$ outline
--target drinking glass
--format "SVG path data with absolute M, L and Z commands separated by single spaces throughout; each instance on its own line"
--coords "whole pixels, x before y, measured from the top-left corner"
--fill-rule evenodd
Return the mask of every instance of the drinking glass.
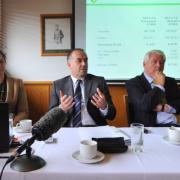
M 9 113 L 9 136 L 13 136 L 13 122 L 14 114 L 13 113 Z
M 143 150 L 143 143 L 144 139 L 143 141 L 144 131 L 144 125 L 139 123 L 133 123 L 130 125 L 131 131 L 131 147 L 133 152 L 142 152 Z

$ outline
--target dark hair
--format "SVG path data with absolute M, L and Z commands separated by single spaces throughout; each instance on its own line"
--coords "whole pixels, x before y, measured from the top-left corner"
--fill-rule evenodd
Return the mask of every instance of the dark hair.
M 6 64 L 6 55 L 2 52 L 4 51 L 0 50 L 0 56 L 2 56 L 2 58 Z
M 72 49 L 72 50 L 68 52 L 67 57 L 67 62 L 69 60 L 71 56 L 74 51 L 81 51 L 87 58 L 87 55 L 85 51 L 83 50 L 85 49 L 79 48 L 74 48 L 76 49 Z

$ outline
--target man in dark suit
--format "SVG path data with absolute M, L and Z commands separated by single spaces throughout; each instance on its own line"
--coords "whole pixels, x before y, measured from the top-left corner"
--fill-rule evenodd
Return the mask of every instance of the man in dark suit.
M 105 81 L 103 77 L 96 76 L 91 74 L 87 74 L 88 66 L 88 59 L 86 54 L 83 49 L 73 49 L 67 56 L 67 64 L 70 70 L 71 75 L 58 80 L 54 81 L 52 91 L 50 103 L 50 109 L 58 105 L 66 114 L 68 118 L 67 122 L 65 126 L 73 127 L 74 116 L 75 102 L 74 94 L 78 85 L 77 84 L 78 80 L 81 80 L 80 88 L 81 90 L 81 123 L 77 126 L 88 126 L 105 125 L 107 124 L 106 119 L 113 120 L 116 114 L 116 111 L 114 106 L 107 86 Z
M 166 126 L 177 125 L 177 120 L 175 114 L 180 113 L 180 93 L 175 79 L 168 77 L 163 74 L 164 66 L 166 58 L 164 53 L 159 50 L 153 50 L 146 53 L 143 63 L 144 69 L 144 73 L 131 79 L 126 82 L 126 86 L 128 93 L 128 98 L 133 108 L 134 116 L 132 121 L 144 124 L 146 126 Z

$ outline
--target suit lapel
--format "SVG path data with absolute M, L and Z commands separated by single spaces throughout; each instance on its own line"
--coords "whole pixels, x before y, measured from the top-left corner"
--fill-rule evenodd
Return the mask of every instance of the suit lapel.
M 71 78 L 69 75 L 67 83 L 64 85 L 64 89 L 66 94 L 69 96 L 74 96 L 73 83 Z
M 64 91 L 64 95 L 65 94 L 69 96 L 73 96 L 72 97 L 74 96 L 73 83 L 71 78 L 69 75 L 68 79 L 64 85 L 64 89 L 63 87 Z M 72 114 L 73 108 L 69 111 L 71 115 L 71 112 Z
M 142 82 L 142 84 L 145 90 L 148 91 L 152 89 L 151 85 L 149 83 L 146 79 L 143 73 L 140 77 L 140 78 Z
M 12 79 L 8 77 L 6 77 L 7 79 L 6 78 L 7 89 L 7 93 L 6 102 L 8 102 L 12 101 L 14 96 L 13 97 L 14 87 L 13 79 Z
M 89 99 L 91 93 L 89 92 L 91 92 L 92 84 L 92 78 L 91 78 L 87 75 L 85 79 L 84 92 L 85 98 L 85 102 L 86 106 Z

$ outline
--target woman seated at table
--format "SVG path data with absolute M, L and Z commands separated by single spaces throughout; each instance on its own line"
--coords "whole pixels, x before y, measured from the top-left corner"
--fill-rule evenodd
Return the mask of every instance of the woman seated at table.
M 9 105 L 9 113 L 13 114 L 13 124 L 16 125 L 19 121 L 23 119 L 28 118 L 28 114 L 29 114 L 28 110 L 28 106 L 26 94 L 24 88 L 23 81 L 20 79 L 9 77 L 5 71 L 6 71 L 6 57 L 4 53 L 0 50 L 0 102 L 7 102 Z

